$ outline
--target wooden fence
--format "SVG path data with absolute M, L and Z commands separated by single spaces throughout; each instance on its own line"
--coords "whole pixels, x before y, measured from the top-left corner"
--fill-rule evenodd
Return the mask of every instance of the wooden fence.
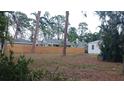
M 63 51 L 63 47 L 50 47 L 36 46 L 35 51 L 35 53 L 44 54 L 62 54 Z M 6 50 L 8 51 L 11 50 L 15 52 L 13 53 L 31 53 L 32 45 L 28 45 L 14 44 L 12 48 L 10 45 L 7 45 L 7 46 Z M 69 48 L 71 47 L 67 48 L 67 54 L 82 54 L 86 51 L 85 50 L 84 48 Z

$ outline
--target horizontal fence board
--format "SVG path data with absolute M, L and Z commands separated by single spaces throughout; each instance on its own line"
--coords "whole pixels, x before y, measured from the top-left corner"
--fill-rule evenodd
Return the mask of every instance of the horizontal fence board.
M 50 47 L 36 46 L 35 49 L 35 53 L 44 54 L 62 54 L 63 50 L 63 47 Z M 9 52 L 7 51 L 11 50 L 15 53 L 31 53 L 32 45 L 27 45 L 15 44 L 11 47 L 10 45 L 7 45 L 7 47 L 6 51 Z M 74 48 L 70 47 L 68 48 L 67 46 L 67 54 L 82 54 L 86 51 L 85 50 L 84 48 Z

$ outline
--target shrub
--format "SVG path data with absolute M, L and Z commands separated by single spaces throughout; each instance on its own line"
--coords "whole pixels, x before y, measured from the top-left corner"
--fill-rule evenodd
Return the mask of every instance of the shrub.
M 17 62 L 14 62 L 14 56 L 12 51 L 11 50 L 9 56 L 6 56 L 4 53 L 0 52 L 0 80 L 6 80 L 10 81 L 11 80 L 16 80 L 14 81 L 19 80 L 28 80 L 28 76 L 30 73 L 29 68 L 28 70 L 28 65 L 34 60 L 28 59 L 28 60 L 24 57 L 26 56 L 21 55 L 18 59 Z
M 17 60 L 16 62 L 14 55 L 12 51 L 11 50 L 9 55 L 8 53 L 8 56 L 3 53 L 0 50 L 0 80 L 3 81 L 24 81 L 31 80 L 29 81 L 34 80 L 65 80 L 67 79 L 63 77 L 65 76 L 61 73 L 60 72 L 56 72 L 58 71 L 58 67 L 56 68 L 54 72 L 49 71 L 45 69 L 37 70 L 29 70 L 29 69 L 28 65 L 32 63 L 34 61 L 31 58 L 27 59 L 26 58 L 24 55 L 20 55 L 18 59 Z

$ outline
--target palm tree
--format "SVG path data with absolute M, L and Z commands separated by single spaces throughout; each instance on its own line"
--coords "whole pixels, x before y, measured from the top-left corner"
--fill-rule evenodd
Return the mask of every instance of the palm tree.
M 60 38 L 60 36 L 63 32 L 64 34 L 64 29 L 65 21 L 65 17 L 62 15 L 59 15 L 55 16 L 51 18 L 51 22 L 55 23 L 53 25 L 53 29 L 55 32 L 57 36 L 58 41 Z
M 44 38 L 51 38 L 53 35 L 52 30 L 52 26 L 53 22 L 51 22 L 50 17 L 50 16 L 49 12 L 46 11 L 44 15 L 45 16 L 40 17 L 40 27 L 42 30 Z
M 10 25 L 14 27 L 12 28 L 16 30 L 15 31 L 14 39 L 18 38 L 18 36 L 19 34 L 22 38 L 24 35 L 23 36 L 24 32 L 25 31 L 26 31 L 30 25 L 29 20 L 30 22 L 30 20 L 25 13 L 20 12 L 16 12 L 12 11 L 10 12 L 12 16 L 12 18 L 10 20 L 12 24 Z

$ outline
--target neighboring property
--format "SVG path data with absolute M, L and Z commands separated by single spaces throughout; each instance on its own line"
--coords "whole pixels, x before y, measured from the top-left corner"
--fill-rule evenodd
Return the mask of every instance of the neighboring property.
M 31 41 L 19 38 L 20 39 L 15 39 L 11 42 L 15 45 L 32 45 L 32 42 Z M 10 43 L 8 40 L 7 42 L 8 46 Z M 1 42 L 0 44 L 0 50 L 1 48 Z
M 39 46 L 57 46 L 55 47 L 63 46 L 63 41 L 62 40 L 52 39 L 44 39 L 41 41 L 36 41 L 36 45 Z M 27 40 L 19 38 L 20 39 L 16 39 L 12 41 L 14 45 L 15 44 L 18 45 L 16 44 L 21 45 L 32 45 L 33 43 L 29 40 Z M 71 47 L 71 44 L 68 40 L 67 43 L 67 47 Z M 8 43 L 9 43 L 9 42 L 8 41 Z
M 17 39 L 13 40 L 13 43 L 16 44 L 23 44 L 28 45 L 32 45 L 32 42 L 28 40 L 23 39 L 19 38 L 21 39 Z
M 57 46 L 55 47 L 63 46 L 63 41 L 62 40 L 54 39 L 44 39 L 41 41 L 41 45 L 44 46 Z M 67 46 L 67 47 L 71 47 L 71 43 L 68 41 L 66 42 Z
M 36 45 L 38 45 L 35 49 L 35 53 L 44 54 L 62 54 L 63 46 L 62 48 L 63 43 L 58 40 L 55 40 L 55 41 L 51 39 L 51 41 L 50 39 L 48 43 L 48 39 L 46 43 L 44 43 L 40 41 L 38 41 Z M 15 53 L 23 53 L 21 54 L 26 53 L 33 53 L 31 52 L 32 48 L 32 42 L 28 40 L 22 39 L 17 39 L 12 42 L 14 43 L 13 46 L 10 46 L 9 42 L 6 48 L 6 52 L 10 51 L 11 50 Z M 79 48 L 69 47 L 71 46 L 69 42 L 67 42 L 67 47 L 68 45 L 67 50 L 67 54 L 82 54 L 86 51 L 85 50 L 84 48 Z M 45 44 L 43 45 L 47 47 L 44 47 L 43 47 L 40 45 Z M 52 46 L 54 47 L 51 47 Z
M 73 42 L 71 42 L 72 47 L 79 48 L 85 48 L 86 50 L 87 46 L 87 43 L 84 41 L 80 42 L 82 41 L 77 40 Z
M 100 54 L 101 51 L 99 47 L 100 40 L 96 40 L 98 41 L 95 41 L 88 43 L 88 53 L 91 54 Z
M 78 41 L 76 47 L 79 48 L 86 48 L 87 47 L 87 43 L 84 41 L 80 42 L 82 41 Z
M 20 39 L 17 39 L 13 40 L 13 43 L 16 44 L 28 45 L 32 45 L 34 43 L 29 40 L 27 40 L 19 38 Z M 41 41 L 36 41 L 36 46 L 41 46 Z

